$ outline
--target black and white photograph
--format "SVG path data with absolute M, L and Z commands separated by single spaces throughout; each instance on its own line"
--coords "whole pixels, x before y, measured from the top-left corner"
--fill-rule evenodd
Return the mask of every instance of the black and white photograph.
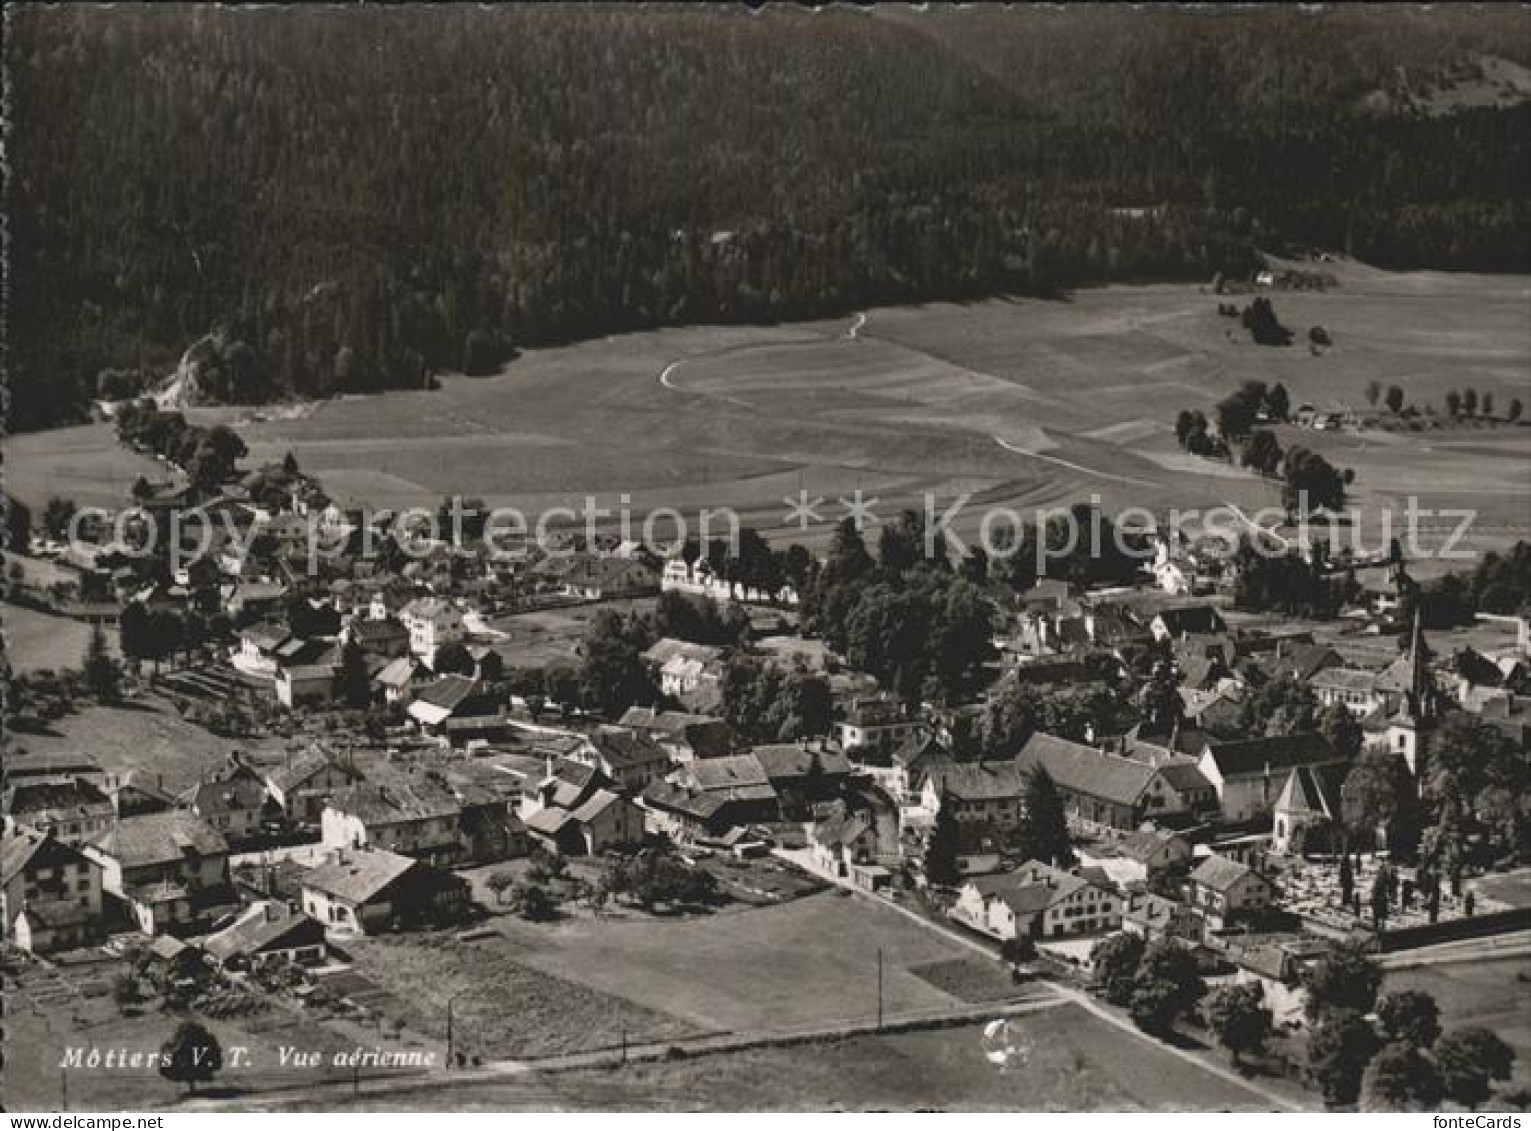
M 3 4 L 3 803 L 0 1106 L 12 1127 L 189 1128 L 206 1119 L 431 1112 L 457 1123 L 499 1113 L 880 1113 L 1144 1113 L 1418 1113 L 1398 1125 L 1516 1129 L 1531 1106 L 1531 174 L 1531 6 L 1523 4 L 14 4 Z

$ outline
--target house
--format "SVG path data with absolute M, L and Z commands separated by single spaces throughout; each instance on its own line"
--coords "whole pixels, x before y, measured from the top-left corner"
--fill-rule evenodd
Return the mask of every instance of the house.
M 725 649 L 717 646 L 697 644 L 667 637 L 659 640 L 643 653 L 644 658 L 659 668 L 660 688 L 664 694 L 680 699 L 699 696 L 706 691 L 707 685 L 717 686 L 721 678 L 715 665 L 723 657 Z
M 259 835 L 268 800 L 265 779 L 237 753 L 231 753 L 226 764 L 213 774 L 188 787 L 179 797 L 180 803 L 202 818 L 226 839 L 232 841 L 247 840 Z
M 8 751 L 5 760 L 5 782 L 9 787 L 43 779 L 74 778 L 83 779 L 109 792 L 115 788 L 120 776 L 107 770 L 92 756 L 79 753 L 29 753 Z
M 732 824 L 741 824 L 776 821 L 780 814 L 780 798 L 765 768 L 753 753 L 694 761 L 681 768 L 676 775 L 676 783 L 698 793 L 712 795 L 727 803 L 727 812 Z
M 276 670 L 275 681 L 276 698 L 281 705 L 289 709 L 327 704 L 334 699 L 336 666 L 332 661 L 308 664 L 279 663 Z
M 1002 832 L 1015 828 L 1022 815 L 1022 800 L 1026 785 L 1026 775 L 1017 760 L 996 760 L 970 763 L 949 762 L 931 765 L 924 773 L 920 788 L 919 823 L 933 822 L 943 806 L 951 806 L 958 822 L 982 822 Z
M 265 788 L 270 801 L 283 812 L 290 822 L 316 826 L 320 822 L 326 799 L 338 790 L 349 787 L 358 777 L 351 767 L 338 763 L 324 750 L 312 748 L 266 771 L 264 777 Z
M 1274 649 L 1261 658 L 1260 665 L 1273 678 L 1289 677 L 1301 682 L 1309 682 L 1320 673 L 1332 668 L 1344 667 L 1344 660 L 1338 651 L 1327 645 L 1289 639 L 1279 639 Z
M 638 802 L 645 813 L 645 830 L 680 842 L 719 838 L 734 828 L 747 825 L 752 814 L 725 793 L 703 790 L 687 784 L 657 781 L 646 787 Z
M 1332 827 L 1341 824 L 1343 817 L 1341 792 L 1347 769 L 1342 765 L 1323 766 L 1297 766 L 1289 772 L 1273 807 L 1272 850 L 1282 854 L 1301 852 L 1309 830 L 1315 827 Z
M 268 900 L 248 907 L 232 924 L 204 938 L 200 946 L 219 969 L 257 969 L 280 964 L 316 965 L 324 961 L 327 954 L 324 925 L 304 912 L 292 910 L 280 902 Z
M 362 617 L 351 619 L 344 628 L 343 635 L 347 641 L 356 645 L 369 655 L 387 658 L 401 657 L 409 654 L 411 647 L 411 633 L 401 620 L 390 616 L 380 618 Z
M 1154 563 L 1152 569 L 1156 585 L 1166 593 L 1177 596 L 1192 596 L 1194 585 L 1194 569 L 1188 561 L 1171 559 Z
M 1195 758 L 1179 756 L 1160 762 L 1156 766 L 1160 778 L 1169 790 L 1180 799 L 1180 811 L 1198 817 L 1215 814 L 1219 808 L 1218 794 L 1211 782 L 1203 775 Z M 1174 814 L 1161 814 L 1169 817 Z
M 1275 898 L 1275 889 L 1271 881 L 1249 866 L 1221 855 L 1214 854 L 1205 858 L 1190 875 L 1191 904 L 1202 916 L 1211 930 L 1220 931 L 1241 920 L 1257 917 L 1273 905 Z
M 444 725 L 449 719 L 472 717 L 497 713 L 499 706 L 487 692 L 485 685 L 470 677 L 458 674 L 448 674 L 417 690 L 407 708 L 407 715 L 426 733 L 445 734 Z
M 53 831 L 23 828 L 6 832 L 0 845 L 0 915 L 7 937 L 23 950 L 39 954 L 89 945 L 104 936 L 101 866 L 72 844 L 60 839 Z
M 529 840 L 558 855 L 594 855 L 614 846 L 635 844 L 641 841 L 644 830 L 644 811 L 610 787 L 610 781 L 591 766 L 573 765 L 549 775 L 522 796 L 521 815 Z
M 442 777 L 428 771 L 387 777 L 384 781 L 363 781 L 333 793 L 320 814 L 320 841 L 328 848 L 382 848 L 441 866 L 454 865 L 468 855 L 461 829 L 464 803 Z M 505 808 L 504 801 L 488 798 L 486 803 Z
M 1122 930 L 1138 936 L 1148 942 L 1176 942 L 1186 945 L 1198 945 L 1202 938 L 1202 920 L 1191 908 L 1184 904 L 1151 892 L 1140 892 L 1130 896 L 1122 917 Z
M 275 677 L 278 662 L 277 650 L 294 638 L 285 624 L 274 621 L 261 621 L 247 626 L 241 630 L 239 647 L 233 658 L 236 667 L 253 675 L 269 677 Z
M 890 806 L 887 812 L 888 820 L 880 822 L 877 811 L 867 808 L 841 810 L 814 824 L 809 832 L 808 845 L 812 861 L 820 870 L 834 877 L 851 880 L 858 886 L 874 892 L 891 884 L 892 874 L 886 864 L 896 862 L 898 844 L 896 826 Z
M 435 595 L 412 600 L 399 611 L 399 619 L 409 632 L 409 651 L 433 669 L 437 652 L 448 644 L 460 642 L 465 637 L 462 614 L 453 603 Z
M 424 922 L 452 922 L 460 918 L 469 905 L 469 887 L 466 881 L 449 872 L 436 869 L 419 860 L 379 848 L 336 850 L 328 859 L 305 874 L 299 883 L 302 911 L 336 934 L 371 934 Z
M 887 752 L 886 763 L 859 763 L 856 767 L 857 772 L 864 774 L 886 791 L 905 812 L 905 819 L 917 819 L 920 806 L 920 788 L 925 776 L 930 770 L 951 764 L 954 760 L 949 750 L 933 736 L 914 734 Z
M 400 656 L 388 662 L 371 677 L 372 684 L 386 704 L 408 704 L 413 697 L 415 690 L 432 679 L 429 669 L 411 656 Z
M 1145 828 L 1133 833 L 1119 841 L 1105 846 L 1081 847 L 1078 853 L 1082 864 L 1099 868 L 1120 888 L 1143 885 L 1154 875 L 1187 863 L 1192 857 L 1192 846 L 1188 840 L 1174 833 Z
M 900 705 L 891 699 L 859 699 L 848 708 L 845 718 L 834 723 L 835 740 L 845 753 L 859 761 L 884 761 L 895 746 L 928 732 L 930 728 L 923 720 L 907 718 Z
M 652 782 L 664 777 L 670 767 L 670 756 L 664 746 L 644 732 L 603 726 L 583 737 L 584 741 L 573 747 L 565 756 L 572 760 L 596 768 L 621 789 L 630 793 L 639 793 Z
M 1039 767 L 1051 777 L 1069 812 L 1078 820 L 1092 826 L 1128 831 L 1137 829 L 1143 820 L 1191 812 L 1191 802 L 1171 784 L 1161 767 L 1039 732 L 1031 737 L 1018 755 L 1017 764 L 1026 776 Z
M 85 846 L 82 851 L 101 865 L 103 890 L 121 899 L 139 930 L 151 935 L 169 930 L 184 933 L 214 919 L 225 908 L 236 902 L 230 878 L 228 844 L 224 837 L 197 814 L 183 809 L 124 818 Z
M 1175 641 L 1192 634 L 1224 633 L 1228 628 L 1219 613 L 1210 605 L 1196 605 L 1160 610 L 1148 624 L 1154 639 L 1161 641 Z
M 812 805 L 839 797 L 851 773 L 850 763 L 844 753 L 821 742 L 802 742 L 752 746 L 750 753 L 762 768 L 768 781 L 786 809 Z
M 660 576 L 653 566 L 640 559 L 609 556 L 581 555 L 571 562 L 562 575 L 563 592 L 567 595 L 594 601 L 649 595 L 660 591 Z
M 26 828 L 54 831 L 60 840 L 72 844 L 81 844 L 104 832 L 116 819 L 116 811 L 111 799 L 101 786 L 86 778 L 70 777 L 25 777 L 18 783 L 8 784 L 4 794 L 4 816 L 6 832 Z
M 118 818 L 150 812 L 160 812 L 176 807 L 177 799 L 163 787 L 162 775 L 151 775 L 141 770 L 132 770 L 117 779 L 109 794 Z
M 1314 767 L 1343 764 L 1345 759 L 1336 752 L 1325 737 L 1316 733 L 1299 734 L 1232 740 L 1208 740 L 1198 761 L 1198 768 L 1216 791 L 1223 816 L 1226 820 L 1237 821 L 1271 812 L 1290 771 L 1300 766 Z
M 1379 679 L 1379 672 L 1341 667 L 1330 667 L 1316 673 L 1307 681 L 1321 705 L 1328 706 L 1340 704 L 1357 717 L 1363 717 L 1387 710 L 1396 703 L 1397 694 L 1390 695 Z
M 672 761 L 682 763 L 698 758 L 721 756 L 730 753 L 733 747 L 733 735 L 726 721 L 715 716 L 634 706 L 628 709 L 617 724 L 625 729 L 650 734 L 668 753 Z
M 1025 937 L 1039 939 L 1105 932 L 1117 929 L 1122 922 L 1122 899 L 1113 892 L 1080 875 L 1066 872 L 1045 863 L 1031 860 L 1012 872 L 974 877 L 966 881 L 950 914 L 980 931 L 1003 940 Z

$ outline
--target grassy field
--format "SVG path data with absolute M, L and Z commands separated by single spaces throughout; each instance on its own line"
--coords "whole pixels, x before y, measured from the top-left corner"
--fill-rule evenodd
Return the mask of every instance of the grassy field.
M 169 703 L 155 696 L 146 696 L 120 708 L 89 705 L 54 723 L 51 733 L 15 733 L 7 736 L 7 748 L 34 753 L 88 753 L 109 769 L 124 770 L 137 769 L 163 777 L 164 788 L 174 791 L 194 783 L 200 776 L 223 764 L 230 752 L 241 751 L 258 764 L 280 762 L 285 750 L 278 739 L 244 740 L 220 737 L 182 718 Z
M 1266 1110 L 1259 1098 L 1073 1006 L 1067 1005 L 1011 1021 L 1034 1050 L 1027 1064 L 1000 1069 L 983 1057 L 981 1026 L 823 1041 L 785 1048 L 765 1048 L 679 1060 L 534 1076 L 504 1084 L 462 1084 L 451 1088 L 453 1110 L 755 1110 L 1221 1111 Z M 367 1110 L 436 1110 L 445 1093 L 366 1097 Z
M 0 625 L 4 631 L 7 654 L 14 672 L 21 674 L 42 669 L 80 668 L 91 634 L 90 626 L 80 621 L 48 614 L 7 603 L 0 607 Z M 117 654 L 116 632 L 109 630 L 105 633 L 111 653 Z
M 877 951 L 883 950 L 883 993 L 887 1016 L 957 1007 L 966 1003 L 908 969 L 964 956 L 967 952 L 878 904 L 825 893 L 770 907 L 731 908 L 712 915 L 673 920 L 630 918 L 607 920 L 572 918 L 547 927 L 507 920 L 504 928 L 516 961 L 686 1020 L 698 1029 L 739 1031 L 786 1030 L 874 1018 L 877 1006 Z
M 576 648 L 586 636 L 590 625 L 601 611 L 608 610 L 623 616 L 635 609 L 652 608 L 653 600 L 642 599 L 603 602 L 597 605 L 580 605 L 494 617 L 489 620 L 489 626 L 507 637 L 500 642 L 516 666 L 543 667 L 559 662 L 572 663 L 577 661 Z
M 33 508 L 34 519 L 40 518 L 43 505 L 53 496 L 71 498 L 80 506 L 122 507 L 129 502 L 129 489 L 140 475 L 153 482 L 169 480 L 170 472 L 156 460 L 135 453 L 116 443 L 112 425 L 105 422 L 7 437 L 4 442 L 5 490 Z
M 1470 1024 L 1481 1025 L 1500 1035 L 1518 1054 L 1509 1090 L 1531 1086 L 1531 958 L 1524 957 L 1488 958 L 1389 972 L 1384 983 L 1384 992 L 1408 989 L 1424 990 L 1434 996 L 1441 1010 L 1441 1022 L 1444 1029 Z
M 976 493 L 959 531 L 973 532 L 981 502 L 1029 510 L 1099 496 L 1107 506 L 1204 507 L 1228 500 L 1248 510 L 1274 501 L 1275 486 L 1229 467 L 1188 459 L 1175 448 L 1169 425 L 1180 407 L 1208 407 L 1243 378 L 1285 382 L 1295 403 L 1362 406 L 1367 382 L 1399 383 L 1411 401 L 1438 405 L 1450 387 L 1492 391 L 1501 409 L 1515 396 L 1527 401 L 1531 332 L 1524 315 L 1527 280 L 1515 277 L 1382 272 L 1339 262 L 1340 286 L 1326 293 L 1276 293 L 1276 313 L 1299 337 L 1293 348 L 1259 347 L 1215 312 L 1216 297 L 1193 285 L 1114 286 L 1077 292 L 1065 301 L 1022 300 L 880 309 L 863 318 L 783 326 L 668 329 L 527 352 L 496 378 L 447 377 L 439 391 L 347 398 L 280 415 L 203 409 L 196 415 L 236 421 L 257 458 L 277 458 L 289 449 L 341 497 L 394 506 L 429 503 L 454 490 L 534 511 L 553 504 L 580 506 L 589 493 L 604 505 L 677 506 L 693 523 L 701 507 L 730 507 L 767 532 L 820 543 L 838 514 L 835 497 L 859 488 L 878 497 L 883 517 L 933 491 L 943 499 Z M 1430 506 L 1476 505 L 1484 511 L 1477 547 L 1504 544 L 1531 525 L 1523 500 L 1531 429 L 1484 428 L 1406 435 L 1304 433 L 1301 440 L 1358 471 L 1357 498 L 1373 509 L 1415 492 Z M 53 492 L 85 497 L 120 460 L 105 425 L 6 441 L 12 486 L 26 498 Z M 801 490 L 828 498 L 821 523 L 807 531 L 783 526 L 783 497 Z M 1303 342 L 1310 325 L 1326 326 L 1335 347 L 1314 357 Z
M 501 935 L 463 944 L 444 934 L 370 938 L 345 945 L 357 972 L 402 1002 L 396 1019 L 411 1032 L 442 1039 L 448 1001 L 455 997 L 454 1022 L 461 1050 L 486 1059 L 546 1056 L 598 1048 L 619 1042 L 624 1028 L 636 1039 L 663 1040 L 695 1034 L 695 1025 L 619 995 L 550 974 L 526 964 L 518 948 Z
M 464 944 L 443 936 L 412 935 L 367 940 L 347 947 L 359 973 L 411 1004 L 404 1023 L 415 1032 L 436 1033 L 443 1025 L 447 997 L 462 993 L 456 1008 L 475 1051 L 487 1059 L 578 1052 L 616 1044 L 624 1031 L 633 1043 L 718 1032 L 776 1032 L 867 1021 L 877 1015 L 877 950 L 884 951 L 883 990 L 886 1016 L 934 1012 L 1014 996 L 1007 978 L 981 982 L 974 972 L 953 967 L 932 978 L 929 967 L 963 960 L 965 952 L 882 907 L 823 893 L 767 908 L 730 907 L 710 915 L 672 919 L 635 915 L 569 915 L 552 924 L 533 924 L 508 916 L 496 920 L 500 934 Z M 950 990 L 938 988 L 942 976 L 957 980 Z

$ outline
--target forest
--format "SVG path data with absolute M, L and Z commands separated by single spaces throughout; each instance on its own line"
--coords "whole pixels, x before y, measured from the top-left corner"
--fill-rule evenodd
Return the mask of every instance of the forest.
M 1531 266 L 1531 218 L 1526 189 L 1531 106 L 1520 102 L 1434 113 L 1420 92 L 1471 78 L 1476 57 L 1529 61 L 1531 11 L 1506 6 L 1453 10 L 948 10 L 612 7 L 246 9 L 168 5 L 113 8 L 26 7 L 8 12 L 6 51 L 11 83 L 9 345 L 13 430 L 80 420 L 96 396 L 121 396 L 167 374 L 195 341 L 209 357 L 203 396 L 244 402 L 429 385 L 435 372 L 493 373 L 521 347 L 676 323 L 811 318 L 883 302 L 1049 293 L 1111 280 L 1196 279 L 1251 270 L 1257 250 L 1331 247 L 1385 266 L 1517 272 Z

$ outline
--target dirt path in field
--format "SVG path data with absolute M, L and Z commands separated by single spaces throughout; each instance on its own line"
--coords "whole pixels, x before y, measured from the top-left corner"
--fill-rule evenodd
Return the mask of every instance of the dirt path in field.
M 1005 440 L 994 434 L 991 438 L 1003 449 L 1025 457 L 1050 463 L 1078 472 L 1107 480 L 1129 484 L 1158 488 L 1161 484 L 1153 481 L 1101 471 L 1093 468 L 1060 458 L 1030 451 Z

